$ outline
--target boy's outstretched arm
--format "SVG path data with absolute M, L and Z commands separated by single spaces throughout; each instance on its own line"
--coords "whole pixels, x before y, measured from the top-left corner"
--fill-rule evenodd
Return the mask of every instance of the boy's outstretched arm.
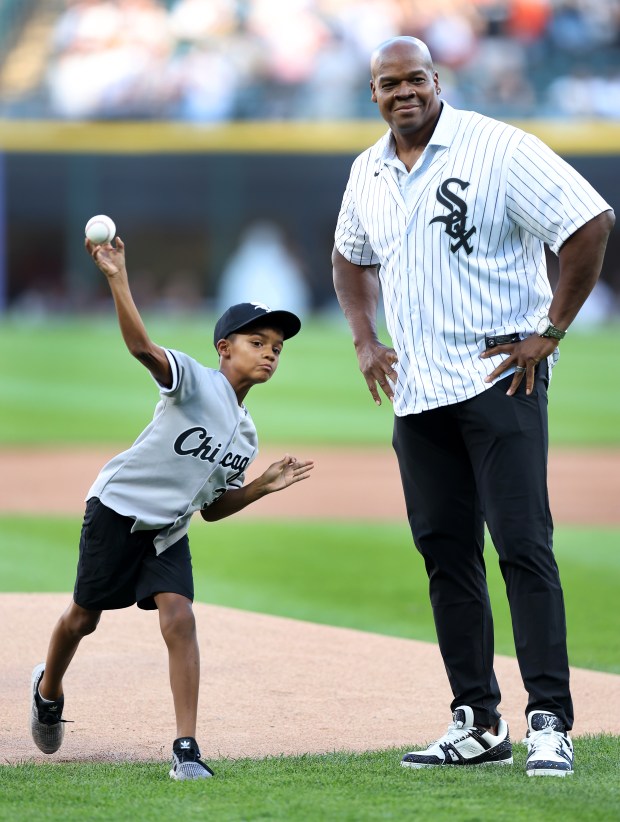
M 307 479 L 314 465 L 313 461 L 300 461 L 287 454 L 282 459 L 268 467 L 263 474 L 251 482 L 239 489 L 230 489 L 209 506 L 201 510 L 202 517 L 207 521 L 216 521 L 236 513 L 267 494 L 284 489 L 297 482 Z
M 122 335 L 129 351 L 135 357 L 149 370 L 157 382 L 169 388 L 172 383 L 172 375 L 169 362 L 164 350 L 150 339 L 134 301 L 130 290 L 125 262 L 125 246 L 120 237 L 116 237 L 114 246 L 110 243 L 102 245 L 95 245 L 88 240 L 84 241 L 86 249 L 108 281 L 114 301 Z

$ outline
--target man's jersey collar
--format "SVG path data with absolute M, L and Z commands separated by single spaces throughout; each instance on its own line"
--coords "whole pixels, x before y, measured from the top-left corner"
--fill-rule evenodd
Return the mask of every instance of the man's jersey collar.
M 444 101 L 442 101 L 442 107 L 440 115 L 434 130 L 427 145 L 432 146 L 449 147 L 453 139 L 456 132 L 459 120 L 459 115 L 457 111 Z M 385 136 L 385 142 L 381 160 L 386 161 L 397 159 L 396 150 L 396 142 L 390 129 Z

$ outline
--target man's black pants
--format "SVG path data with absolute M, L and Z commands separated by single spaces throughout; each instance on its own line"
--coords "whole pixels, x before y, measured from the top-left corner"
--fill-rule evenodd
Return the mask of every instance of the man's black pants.
M 529 696 L 526 712 L 542 709 L 556 714 L 570 730 L 574 720 L 569 684 L 564 603 L 559 574 L 552 547 L 553 527 L 547 491 L 547 362 L 538 365 L 534 391 L 528 398 L 523 379 L 515 396 L 506 396 L 512 374 L 472 399 L 417 414 L 395 418 L 393 445 L 397 453 L 409 520 L 416 547 L 423 556 L 429 578 L 430 596 L 440 648 L 453 694 L 452 710 L 461 704 L 473 707 L 476 724 L 494 726 L 499 716 L 500 692 L 493 668 L 494 647 L 493 624 L 483 554 L 485 521 L 498 554 L 510 607 L 516 651 L 523 681 Z

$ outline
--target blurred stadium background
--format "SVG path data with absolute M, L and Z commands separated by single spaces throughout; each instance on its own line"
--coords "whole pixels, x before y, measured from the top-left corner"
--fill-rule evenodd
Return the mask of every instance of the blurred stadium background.
M 83 227 L 93 213 L 109 213 L 128 246 L 132 282 L 140 306 L 157 310 L 194 311 L 253 296 L 306 313 L 329 312 L 335 308 L 329 261 L 336 217 L 352 158 L 383 132 L 383 124 L 368 96 L 368 57 L 375 44 L 397 33 L 419 36 L 429 44 L 440 74 L 443 97 L 452 104 L 509 120 L 540 136 L 580 170 L 619 212 L 620 168 L 620 0 L 236 0 L 0 0 L 0 313 L 42 315 L 97 310 L 108 305 L 106 283 L 92 273 L 82 247 Z M 617 319 L 620 301 L 620 228 L 614 229 L 601 281 L 578 322 L 594 324 Z

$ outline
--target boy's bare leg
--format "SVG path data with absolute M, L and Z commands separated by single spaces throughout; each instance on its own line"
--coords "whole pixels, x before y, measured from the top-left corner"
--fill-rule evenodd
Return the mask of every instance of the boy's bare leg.
M 62 680 L 74 656 L 81 639 L 95 630 L 101 615 L 101 611 L 88 610 L 83 608 L 72 601 L 68 608 L 59 619 L 53 631 L 48 648 L 44 674 L 39 684 L 39 693 L 44 699 L 53 700 L 59 699 L 63 695 Z
M 177 726 L 177 737 L 196 737 L 196 731 L 200 670 L 200 660 L 195 621 L 191 600 L 179 594 L 161 593 L 154 596 L 159 612 L 160 628 L 168 649 L 169 659 L 169 673 Z

